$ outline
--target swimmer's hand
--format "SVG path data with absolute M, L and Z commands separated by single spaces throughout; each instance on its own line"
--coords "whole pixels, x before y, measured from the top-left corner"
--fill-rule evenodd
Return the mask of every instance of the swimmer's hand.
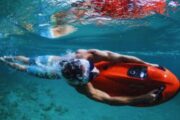
M 159 64 L 150 64 L 150 65 L 155 67 L 159 67 Z
M 142 98 L 143 101 L 142 102 L 152 103 L 152 102 L 156 101 L 157 97 L 158 99 L 158 93 L 157 95 L 158 89 L 156 89 L 146 94 L 141 96 L 143 99 Z
M 161 87 L 158 89 L 153 90 L 146 94 L 136 97 L 132 100 L 132 105 L 134 105 L 144 103 L 150 103 L 159 102 L 157 101 L 161 98 L 163 90 L 164 90 L 164 87 Z
M 149 64 L 152 66 L 160 69 L 164 71 L 166 70 L 166 68 L 158 64 Z

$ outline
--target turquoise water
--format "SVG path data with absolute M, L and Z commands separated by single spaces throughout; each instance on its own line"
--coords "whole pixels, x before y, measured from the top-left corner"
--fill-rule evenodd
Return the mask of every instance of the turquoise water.
M 173 10 L 167 15 L 155 15 L 136 20 L 124 20 L 116 21 L 102 25 L 96 25 L 95 23 L 85 24 L 81 24 L 77 23 L 73 24 L 79 30 L 69 35 L 55 40 L 42 37 L 39 34 L 39 24 L 49 22 L 48 18 L 53 13 L 62 8 L 62 4 L 55 4 L 51 1 L 45 0 L 40 1 L 36 0 L 16 0 L 16 2 L 12 0 L 0 0 L 0 6 L 1 10 L 0 15 L 0 55 L 18 55 L 33 56 L 50 54 L 57 55 L 63 55 L 68 50 L 74 51 L 78 49 L 86 49 L 93 48 L 111 50 L 120 53 L 137 56 L 149 62 L 156 63 L 165 66 L 175 73 L 180 78 L 179 68 L 180 64 L 179 60 L 180 58 L 180 21 L 179 23 L 180 13 L 179 9 Z M 0 70 L 0 120 L 153 120 L 168 120 L 172 119 L 176 120 L 180 119 L 179 113 L 180 109 L 180 94 L 171 100 L 163 104 L 154 107 L 142 108 L 126 106 L 117 106 L 119 107 L 110 106 L 93 101 L 78 93 L 72 88 L 66 84 L 63 80 L 59 81 L 50 81 L 37 78 L 28 75 L 11 69 L 1 63 Z M 30 32 L 20 27 L 25 23 L 32 23 L 35 30 Z M 43 14 L 45 19 L 40 19 L 38 15 L 39 13 Z M 53 0 L 56 2 L 59 0 Z

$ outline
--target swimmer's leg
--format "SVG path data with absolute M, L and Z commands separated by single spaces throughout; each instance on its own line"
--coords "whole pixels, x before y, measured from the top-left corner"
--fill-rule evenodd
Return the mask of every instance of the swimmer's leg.
M 29 64 L 29 58 L 24 56 L 4 56 L 3 58 L 8 61 L 12 61 L 10 62 L 15 61 L 20 62 L 24 64 Z
M 2 57 L 0 57 L 0 62 L 2 62 L 14 69 L 16 69 L 20 71 L 27 71 L 27 66 L 16 63 L 7 61 L 7 60 Z
M 15 56 L 15 58 L 16 60 L 21 62 L 25 64 L 29 64 L 29 58 L 24 56 Z

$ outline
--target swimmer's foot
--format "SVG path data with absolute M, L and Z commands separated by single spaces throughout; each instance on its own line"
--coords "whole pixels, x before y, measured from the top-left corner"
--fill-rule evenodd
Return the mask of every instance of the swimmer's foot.
M 10 56 L 3 56 L 3 59 L 7 61 L 12 61 L 10 62 L 14 61 L 14 57 Z
M 0 57 L 0 62 L 5 62 L 5 61 L 4 57 Z

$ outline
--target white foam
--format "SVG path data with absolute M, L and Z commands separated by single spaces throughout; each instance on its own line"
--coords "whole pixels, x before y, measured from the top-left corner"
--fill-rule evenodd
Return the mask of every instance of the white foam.
M 151 6 L 155 4 L 153 3 L 160 2 L 166 2 L 166 0 L 138 0 L 137 3 L 137 5 L 141 6 L 148 5 L 146 6 Z
M 170 1 L 168 4 L 168 6 L 173 7 L 174 8 L 179 6 L 179 4 L 178 3 L 174 1 Z
M 47 23 L 43 23 L 45 24 L 39 24 L 39 27 L 43 27 L 48 26 L 50 25 Z

